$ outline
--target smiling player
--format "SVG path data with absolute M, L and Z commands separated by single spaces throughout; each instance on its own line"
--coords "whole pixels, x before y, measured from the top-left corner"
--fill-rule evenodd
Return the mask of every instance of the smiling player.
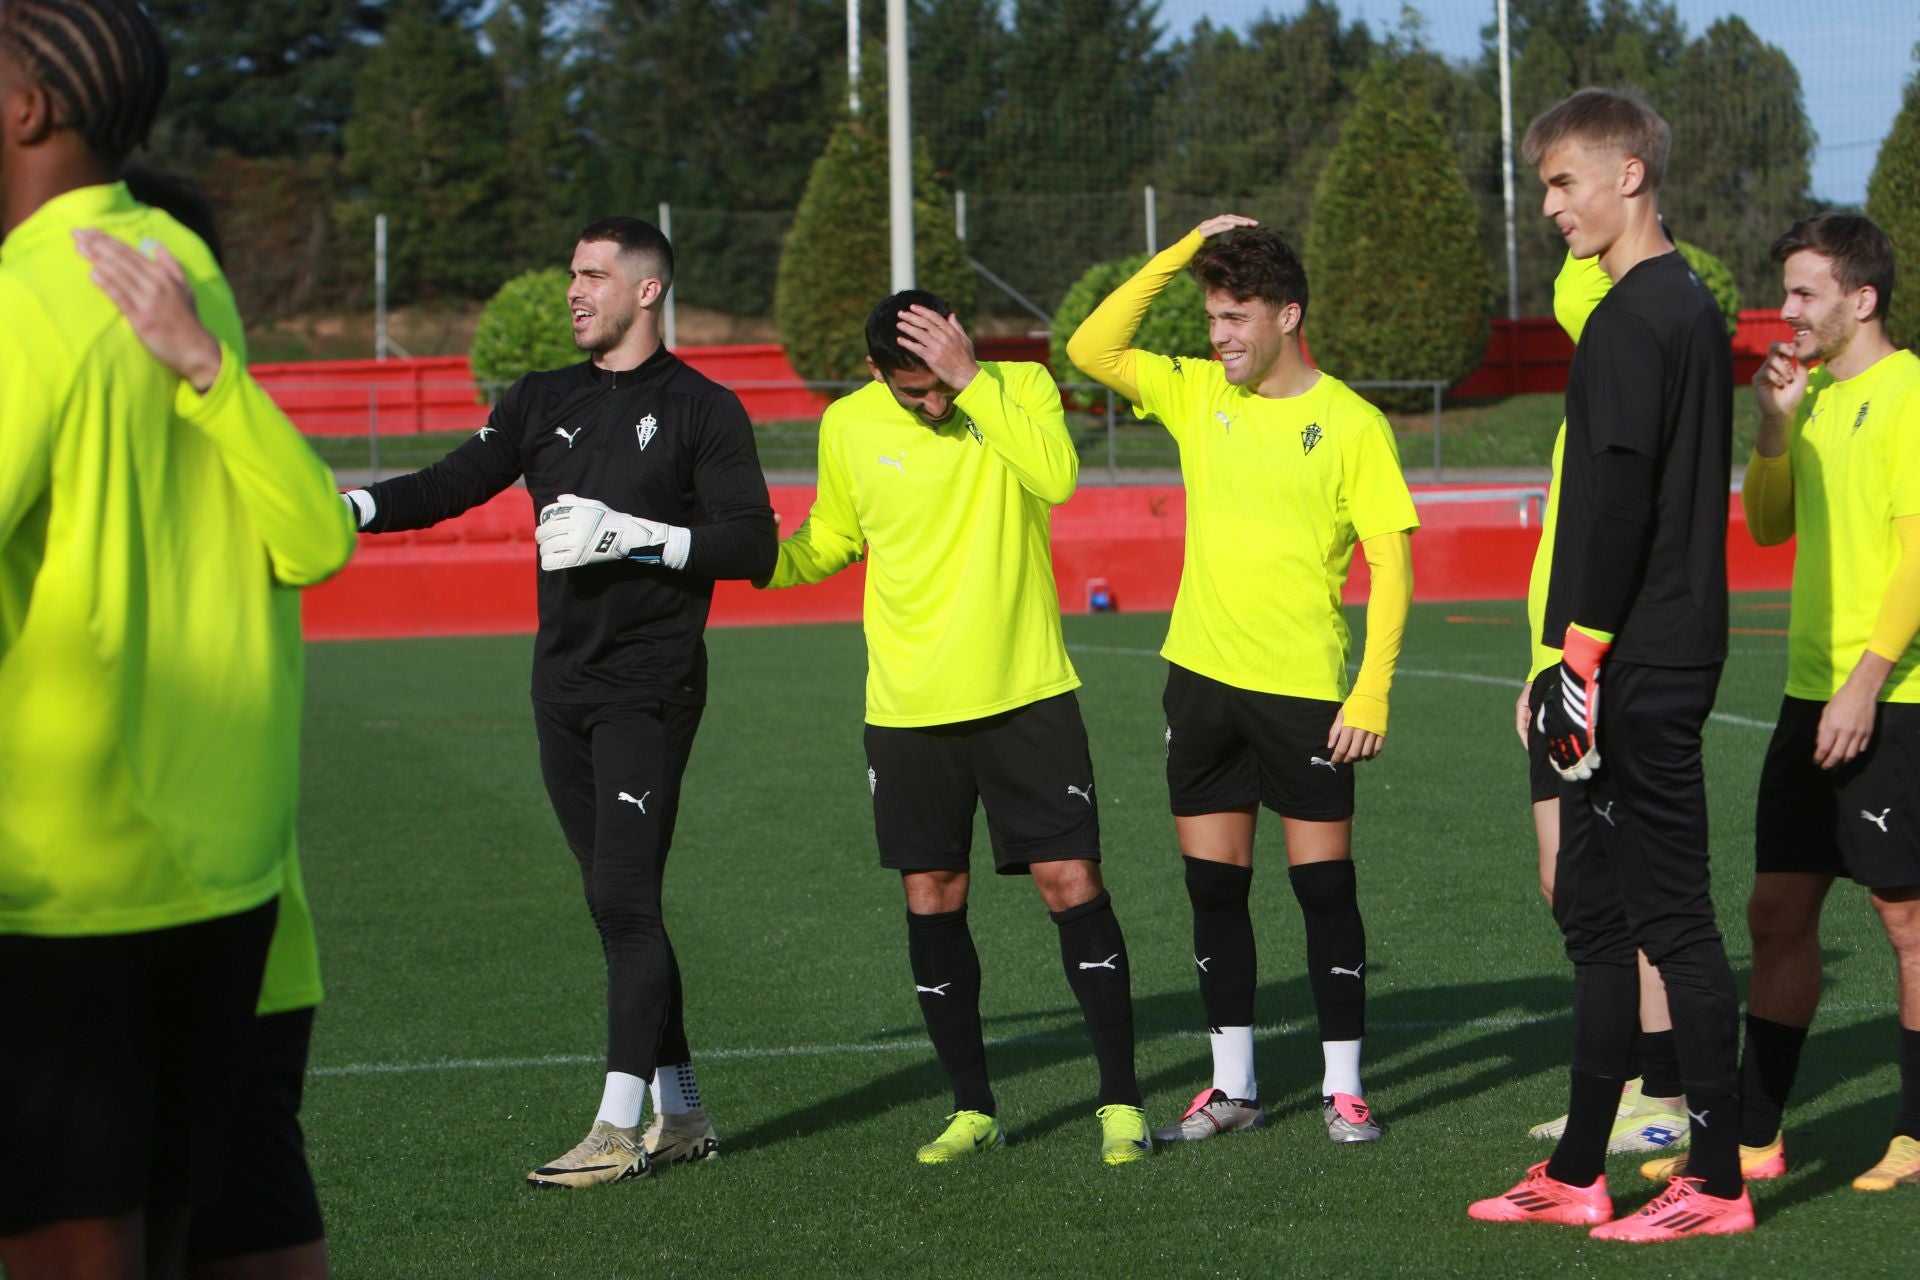
M 1249 902 L 1256 817 L 1262 803 L 1282 816 L 1290 881 L 1305 922 L 1307 963 L 1323 1047 L 1322 1117 L 1333 1142 L 1370 1142 L 1383 1135 L 1360 1084 L 1367 951 L 1351 854 L 1355 764 L 1378 756 L 1387 730 L 1389 689 L 1411 598 L 1410 534 L 1418 523 L 1385 416 L 1343 384 L 1308 364 L 1300 339 L 1309 295 L 1304 267 L 1282 236 L 1238 215 L 1220 215 L 1152 259 L 1093 312 L 1068 342 L 1072 362 L 1166 427 L 1178 443 L 1188 497 L 1185 563 L 1163 655 L 1170 664 L 1165 696 L 1168 786 L 1193 914 L 1194 956 L 1211 1039 L 1214 1078 L 1160 1139 L 1197 1140 L 1264 1124 L 1253 1055 L 1255 949 Z M 1190 264 L 1204 291 L 1216 361 L 1164 357 L 1128 346 L 1146 311 L 1166 283 Z M 1349 690 L 1341 592 L 1357 541 L 1372 571 L 1363 662 Z

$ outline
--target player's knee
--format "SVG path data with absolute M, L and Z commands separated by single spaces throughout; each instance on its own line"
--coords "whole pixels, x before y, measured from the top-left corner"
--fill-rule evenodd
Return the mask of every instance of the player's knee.
M 1882 920 L 1889 941 L 1896 953 L 1903 958 L 1920 956 L 1920 889 L 1915 890 L 1877 891 L 1872 895 L 1873 903 Z
M 1821 901 L 1796 883 L 1763 873 L 1757 876 L 1747 907 L 1749 933 L 1755 950 L 1791 947 L 1817 937 Z
M 1311 915 L 1336 914 L 1352 910 L 1357 906 L 1357 882 L 1354 866 L 1350 859 L 1302 864 L 1289 868 L 1289 882 L 1303 912 Z
M 1087 859 L 1066 859 L 1031 864 L 1030 871 L 1036 887 L 1049 911 L 1056 913 L 1072 909 L 1099 897 L 1104 891 L 1097 863 Z
M 1185 861 L 1185 882 L 1191 904 L 1196 911 L 1211 912 L 1244 908 L 1250 897 L 1252 869 L 1238 865 L 1188 857 Z

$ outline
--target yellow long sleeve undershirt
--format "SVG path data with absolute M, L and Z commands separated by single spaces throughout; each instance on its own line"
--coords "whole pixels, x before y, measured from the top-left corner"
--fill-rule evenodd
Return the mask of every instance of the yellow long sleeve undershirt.
M 1069 339 L 1066 350 L 1071 363 L 1089 376 L 1138 405 L 1140 392 L 1136 376 L 1135 351 L 1129 346 L 1148 309 L 1167 283 L 1190 263 L 1206 240 L 1194 231 L 1156 255 L 1098 305 Z
M 1388 695 L 1400 651 L 1413 593 L 1410 534 L 1401 530 L 1362 541 L 1361 547 L 1369 566 L 1371 576 L 1362 662 L 1343 708 L 1345 724 L 1382 736 L 1388 731 Z
M 1756 451 L 1748 459 L 1741 494 L 1743 507 L 1750 534 L 1759 546 L 1772 546 L 1782 543 L 1794 535 L 1793 478 L 1789 450 L 1771 458 Z
M 1920 632 L 1920 515 L 1896 518 L 1892 523 L 1902 547 L 1902 553 L 1883 597 L 1875 628 L 1866 646 L 1868 651 L 1897 664 Z

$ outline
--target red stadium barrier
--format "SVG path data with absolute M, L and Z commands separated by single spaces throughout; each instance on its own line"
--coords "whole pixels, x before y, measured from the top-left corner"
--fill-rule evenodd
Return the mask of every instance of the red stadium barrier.
M 304 611 L 308 638 L 338 639 L 526 633 L 535 625 L 533 514 L 526 491 L 515 488 L 453 521 L 415 533 L 362 537 L 354 561 L 333 580 L 305 592 Z M 1102 579 L 1118 608 L 1129 611 L 1170 610 L 1179 583 L 1184 545 L 1185 493 L 1179 486 L 1085 487 L 1053 515 L 1054 567 L 1063 610 L 1085 611 L 1090 584 Z M 1523 593 L 1539 530 L 1520 521 L 1521 504 L 1506 496 L 1485 501 L 1422 506 L 1423 527 L 1413 540 L 1416 595 L 1422 601 L 1507 600 Z M 714 625 L 753 625 L 858 620 L 865 574 L 858 564 L 822 585 L 760 592 L 743 583 L 719 583 L 711 616 Z M 1734 590 L 1786 589 L 1791 575 L 1791 546 L 1764 549 L 1753 546 L 1736 501 L 1729 530 L 1729 569 Z M 804 519 L 815 495 L 811 486 L 779 486 L 771 497 L 787 531 Z M 1358 554 L 1344 596 L 1350 603 L 1365 600 L 1368 570 Z

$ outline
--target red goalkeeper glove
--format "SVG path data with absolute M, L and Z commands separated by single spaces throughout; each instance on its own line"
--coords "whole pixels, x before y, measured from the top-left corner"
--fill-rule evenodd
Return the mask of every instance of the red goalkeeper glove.
M 1572 782 L 1590 778 L 1602 763 L 1597 744 L 1600 700 L 1598 672 L 1612 644 L 1612 637 L 1570 625 L 1564 639 L 1563 659 L 1558 668 L 1559 690 L 1543 700 L 1535 726 L 1545 739 L 1550 760 L 1562 777 Z

